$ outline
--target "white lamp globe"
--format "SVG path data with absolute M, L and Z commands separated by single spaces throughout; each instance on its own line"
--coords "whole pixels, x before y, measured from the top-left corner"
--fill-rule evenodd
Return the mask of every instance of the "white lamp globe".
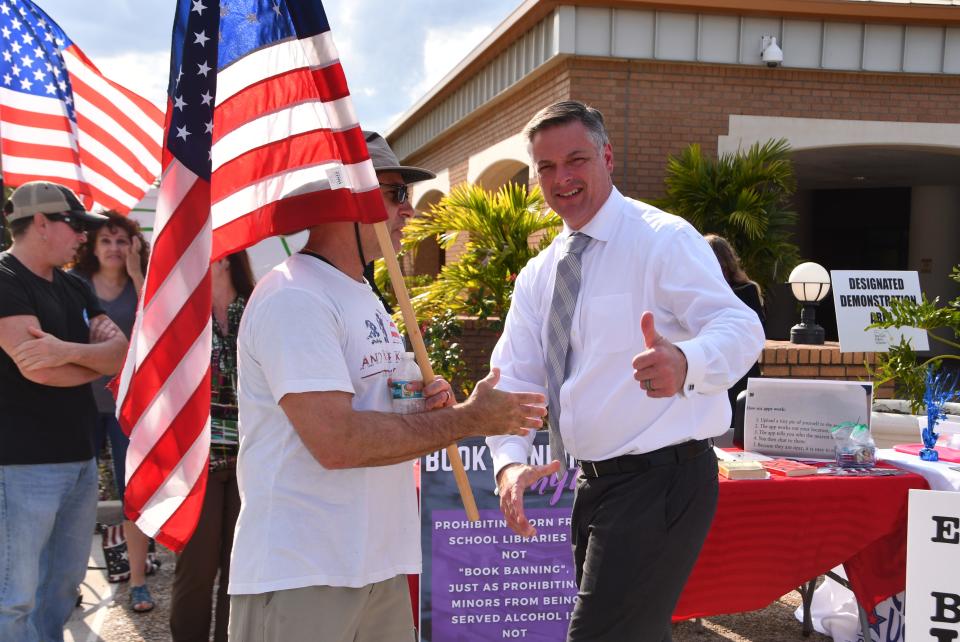
M 823 300 L 830 291 L 830 275 L 824 267 L 814 262 L 806 262 L 794 267 L 788 278 L 792 292 L 796 299 L 803 303 L 814 303 Z

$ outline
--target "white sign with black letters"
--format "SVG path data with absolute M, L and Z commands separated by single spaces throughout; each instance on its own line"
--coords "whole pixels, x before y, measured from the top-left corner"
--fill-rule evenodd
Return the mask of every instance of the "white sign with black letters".
M 868 382 L 793 379 L 749 378 L 744 418 L 744 450 L 775 456 L 817 459 L 835 459 L 835 442 L 830 429 L 844 422 L 852 422 L 870 426 L 873 385 Z
M 905 638 L 912 641 L 927 640 L 934 642 L 946 642 L 960 640 L 960 493 L 911 489 L 909 493 L 907 548 L 907 601 Z
M 920 303 L 921 295 L 918 273 L 914 271 L 884 271 L 880 270 L 864 271 L 832 270 L 831 277 L 840 347 L 841 352 L 886 352 L 889 346 L 899 344 L 901 336 L 909 340 L 914 350 L 924 351 L 929 349 L 927 334 L 925 330 L 908 327 L 866 330 L 867 326 L 874 322 L 880 306 L 889 308 L 891 301 L 898 298 L 908 298 Z

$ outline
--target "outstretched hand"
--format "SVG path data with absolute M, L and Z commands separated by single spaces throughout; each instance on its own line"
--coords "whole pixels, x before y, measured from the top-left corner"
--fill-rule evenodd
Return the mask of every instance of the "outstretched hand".
M 500 499 L 500 507 L 508 525 L 515 533 L 525 537 L 531 537 L 536 535 L 536 529 L 528 520 L 524 511 L 524 491 L 542 478 L 560 472 L 560 463 L 557 459 L 548 464 L 540 466 L 535 466 L 524 464 L 510 464 L 501 469 L 497 477 L 497 482 Z
M 470 411 L 473 422 L 473 434 L 483 436 L 506 435 L 526 436 L 530 430 L 542 427 L 546 412 L 544 395 L 540 393 L 502 391 L 495 388 L 500 376 L 499 368 L 492 368 L 488 375 L 478 382 L 469 398 L 461 405 Z
M 641 330 L 643 334 L 646 349 L 634 357 L 632 363 L 634 370 L 634 377 L 646 391 L 650 398 L 667 398 L 681 392 L 687 373 L 687 361 L 683 352 L 656 331 L 653 314 L 646 310 L 641 317 Z

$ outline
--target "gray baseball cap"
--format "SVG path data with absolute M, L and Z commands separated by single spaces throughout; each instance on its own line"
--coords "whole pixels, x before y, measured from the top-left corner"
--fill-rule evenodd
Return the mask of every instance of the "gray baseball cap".
M 401 165 L 398 158 L 389 146 L 387 142 L 380 134 L 370 131 L 363 131 L 369 154 L 376 172 L 398 172 L 407 184 L 432 179 L 436 177 L 435 173 L 422 168 Z
M 46 181 L 33 181 L 24 184 L 14 190 L 4 208 L 5 217 L 9 222 L 30 217 L 37 213 L 50 214 L 68 214 L 90 224 L 102 224 L 109 219 L 105 216 L 87 212 L 82 203 L 72 190 L 62 185 Z

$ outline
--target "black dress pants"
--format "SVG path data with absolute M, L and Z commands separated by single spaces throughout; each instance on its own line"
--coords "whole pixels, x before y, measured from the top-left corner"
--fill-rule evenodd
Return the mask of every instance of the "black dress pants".
M 716 509 L 718 494 L 717 463 L 713 450 L 707 449 L 702 454 L 682 462 L 654 466 L 644 472 L 612 474 L 594 478 L 579 477 L 572 516 L 572 540 L 577 573 L 578 597 L 571 618 L 567 642 L 627 642 L 642 641 L 659 642 L 671 640 L 671 616 L 704 542 Z

